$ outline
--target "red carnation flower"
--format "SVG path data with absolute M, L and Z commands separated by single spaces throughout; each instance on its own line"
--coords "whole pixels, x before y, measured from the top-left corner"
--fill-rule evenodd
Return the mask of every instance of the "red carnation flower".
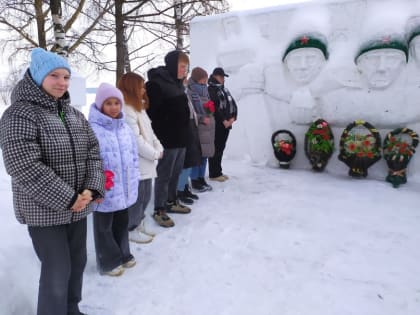
M 210 116 L 214 114 L 215 110 L 215 105 L 213 101 L 209 100 L 209 101 L 203 104 L 203 107 L 208 115 L 210 115 Z
M 105 170 L 104 172 L 105 178 L 105 190 L 111 190 L 114 186 L 114 176 L 115 176 L 113 172 L 109 170 Z

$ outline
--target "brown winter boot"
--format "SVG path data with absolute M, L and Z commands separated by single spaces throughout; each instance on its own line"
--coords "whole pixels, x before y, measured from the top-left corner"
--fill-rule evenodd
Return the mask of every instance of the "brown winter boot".
M 166 214 L 165 210 L 161 209 L 155 209 L 155 213 L 154 211 L 153 217 L 157 224 L 158 224 L 163 227 L 172 227 L 175 225 L 171 218 Z
M 174 201 L 167 201 L 166 212 L 169 213 L 187 214 L 191 212 L 191 208 L 188 207 L 184 205 L 180 204 L 178 200 Z

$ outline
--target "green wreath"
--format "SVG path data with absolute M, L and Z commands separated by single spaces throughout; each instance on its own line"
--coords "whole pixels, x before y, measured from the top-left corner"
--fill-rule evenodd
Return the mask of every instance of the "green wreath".
M 311 124 L 308 130 L 305 135 L 305 153 L 309 160 L 311 164 L 313 169 L 317 171 L 322 171 L 326 166 L 334 150 L 334 137 L 331 129 L 328 123 L 323 119 L 318 119 Z

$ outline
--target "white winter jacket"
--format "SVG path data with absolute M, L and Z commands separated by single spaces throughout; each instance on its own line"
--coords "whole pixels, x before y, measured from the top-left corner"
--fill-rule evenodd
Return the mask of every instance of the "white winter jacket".
M 144 109 L 140 112 L 136 110 L 130 105 L 127 105 L 123 107 L 125 115 L 126 121 L 135 134 L 137 140 L 139 157 L 140 159 L 140 176 L 142 181 L 143 180 L 157 177 L 155 160 L 157 160 L 163 151 L 163 147 L 155 135 L 151 126 L 151 121 Z

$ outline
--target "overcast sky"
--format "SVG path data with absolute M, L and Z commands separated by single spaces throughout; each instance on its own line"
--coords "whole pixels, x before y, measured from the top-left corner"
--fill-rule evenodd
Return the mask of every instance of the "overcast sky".
M 289 3 L 294 3 L 307 1 L 309 0 L 228 0 L 231 6 L 232 11 L 233 10 L 243 10 L 260 8 L 272 6 Z

